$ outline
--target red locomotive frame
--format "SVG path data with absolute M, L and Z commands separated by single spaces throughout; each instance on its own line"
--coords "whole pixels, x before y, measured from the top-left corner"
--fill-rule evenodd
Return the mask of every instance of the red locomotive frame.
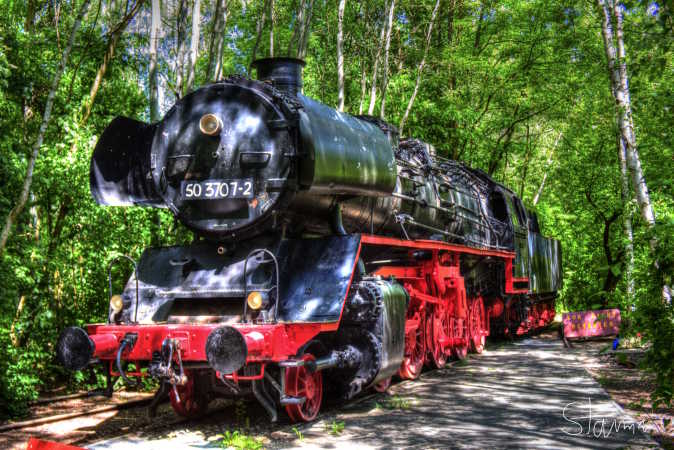
M 467 297 L 459 265 L 461 255 L 465 254 L 495 258 L 504 262 L 505 296 L 513 298 L 527 294 L 527 289 L 515 289 L 515 283 L 529 282 L 527 278 L 512 278 L 512 268 L 516 253 L 508 251 L 482 249 L 430 240 L 405 240 L 373 235 L 361 235 L 356 262 L 362 249 L 368 246 L 384 246 L 390 248 L 407 249 L 410 255 L 416 251 L 430 252 L 430 258 L 410 264 L 380 266 L 371 274 L 387 278 L 393 277 L 407 292 L 410 299 L 405 322 L 405 345 L 404 360 L 397 374 L 402 378 L 413 379 L 419 376 L 424 365 L 442 367 L 450 357 L 464 359 L 469 350 L 479 353 L 483 350 L 486 336 L 490 335 L 490 320 L 503 315 L 508 321 L 512 302 L 497 298 Z M 133 324 L 123 325 L 96 324 L 87 326 L 87 331 L 94 344 L 94 358 L 110 362 L 109 372 L 116 377 L 113 363 L 122 339 L 130 333 L 137 334 L 137 339 L 131 350 L 122 353 L 122 359 L 135 363 L 137 368 L 150 359 L 167 338 L 175 341 L 181 360 L 187 363 L 205 362 L 207 358 L 205 349 L 208 336 L 219 324 Z M 265 366 L 270 363 L 287 364 L 302 358 L 311 360 L 312 354 L 299 355 L 300 349 L 320 333 L 337 331 L 342 318 L 338 321 L 329 323 L 240 323 L 231 325 L 243 335 L 248 349 L 245 366 L 239 371 L 223 377 L 238 385 L 242 381 L 260 380 L 264 378 Z M 312 420 L 317 414 L 320 407 L 320 397 L 316 405 L 315 397 L 322 394 L 322 373 L 309 371 L 302 365 L 290 364 L 285 374 L 286 393 L 292 396 L 303 395 L 307 398 L 303 405 L 288 405 L 286 408 L 292 420 Z M 548 324 L 554 317 L 554 301 L 541 301 L 530 307 L 526 319 L 507 329 L 519 335 Z M 191 410 L 194 380 L 187 380 L 171 398 L 174 408 L 181 414 L 188 415 L 198 412 L 196 406 Z M 148 372 L 137 370 L 126 376 L 147 376 Z M 254 374 L 244 370 L 249 365 L 257 368 Z M 389 379 L 375 387 L 382 388 L 388 386 Z M 351 283 L 356 269 L 354 264 L 351 275 Z M 342 314 L 346 302 L 342 299 Z

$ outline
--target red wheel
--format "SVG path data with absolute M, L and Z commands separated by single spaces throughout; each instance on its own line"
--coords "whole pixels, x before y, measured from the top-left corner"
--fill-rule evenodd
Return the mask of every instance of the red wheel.
M 416 379 L 421 373 L 423 366 L 426 352 L 425 339 L 425 322 L 420 311 L 417 311 L 413 317 L 419 322 L 417 327 L 411 334 L 406 334 L 405 345 L 405 355 L 398 373 L 401 378 L 408 379 Z
M 431 357 L 430 359 L 435 367 L 441 368 L 446 365 L 448 357 L 451 353 L 448 348 L 447 344 L 450 340 L 449 333 L 450 330 L 448 317 L 446 309 L 443 305 L 435 305 L 432 312 L 427 319 L 427 332 L 429 337 L 428 342 L 428 350 Z
M 462 360 L 467 357 L 469 344 L 468 343 L 466 320 L 464 319 L 451 318 L 450 320 L 454 343 L 452 349 L 452 353 L 455 358 Z
M 187 382 L 184 386 L 175 385 L 175 389 L 171 387 L 169 393 L 169 397 L 171 405 L 175 412 L 179 415 L 188 418 L 194 418 L 204 414 L 207 410 L 209 401 L 207 396 L 203 392 L 195 378 L 194 374 L 186 370 Z M 176 397 L 176 390 L 178 395 Z
M 485 343 L 485 338 L 484 334 L 485 328 L 485 316 L 483 302 L 483 298 L 479 297 L 471 301 L 471 308 L 469 314 L 469 329 L 471 345 L 472 350 L 477 353 L 482 353 Z
M 387 390 L 390 386 L 392 381 L 391 377 L 389 377 L 377 383 L 373 386 L 374 390 L 381 393 L 386 392 Z
M 305 401 L 301 404 L 297 405 L 286 405 L 286 411 L 292 422 L 308 422 L 314 420 L 318 415 L 322 401 L 323 387 L 322 373 L 318 371 L 311 373 L 306 366 L 286 368 L 285 383 L 286 395 L 297 397 L 304 397 Z M 316 360 L 314 356 L 308 353 L 303 356 L 304 361 Z

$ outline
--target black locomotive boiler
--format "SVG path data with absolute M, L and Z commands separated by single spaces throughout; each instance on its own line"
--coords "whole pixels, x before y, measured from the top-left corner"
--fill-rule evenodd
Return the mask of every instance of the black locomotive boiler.
M 482 351 L 487 334 L 523 334 L 547 324 L 554 318 L 554 300 L 561 283 L 559 242 L 541 236 L 535 212 L 527 211 L 514 193 L 482 172 L 437 155 L 432 145 L 410 138 L 400 139 L 394 127 L 376 118 L 344 114 L 301 94 L 303 61 L 286 58 L 256 60 L 258 81 L 234 76 L 196 90 L 178 101 L 159 123 L 149 124 L 118 116 L 105 130 L 94 149 L 90 173 L 91 194 L 99 204 L 114 206 L 147 206 L 167 208 L 198 236 L 191 245 L 145 249 L 122 293 L 111 296 L 108 323 L 67 328 L 58 340 L 58 358 L 65 367 L 77 370 L 102 362 L 111 377 L 153 376 L 162 381 L 156 400 L 168 395 L 175 410 L 185 416 L 201 414 L 214 395 L 232 396 L 252 394 L 276 421 L 282 407 L 293 421 L 309 421 L 318 415 L 325 388 L 347 399 L 370 387 L 385 389 L 393 376 L 415 379 L 425 364 L 441 368 L 449 358 L 465 358 L 468 351 Z

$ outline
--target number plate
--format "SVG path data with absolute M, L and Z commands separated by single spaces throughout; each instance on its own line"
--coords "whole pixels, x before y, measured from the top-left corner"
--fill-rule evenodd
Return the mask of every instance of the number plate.
M 181 186 L 181 198 L 186 200 L 197 199 L 213 199 L 236 198 L 254 198 L 253 179 L 239 179 L 237 180 L 215 180 L 193 181 L 182 181 Z

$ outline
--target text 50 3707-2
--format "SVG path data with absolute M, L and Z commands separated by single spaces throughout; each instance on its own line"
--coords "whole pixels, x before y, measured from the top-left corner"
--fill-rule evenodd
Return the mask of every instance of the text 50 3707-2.
M 181 197 L 184 199 L 212 199 L 235 198 L 251 198 L 254 196 L 253 187 L 253 181 L 250 179 L 240 179 L 236 180 L 215 180 L 193 181 L 183 181 L 181 184 Z

